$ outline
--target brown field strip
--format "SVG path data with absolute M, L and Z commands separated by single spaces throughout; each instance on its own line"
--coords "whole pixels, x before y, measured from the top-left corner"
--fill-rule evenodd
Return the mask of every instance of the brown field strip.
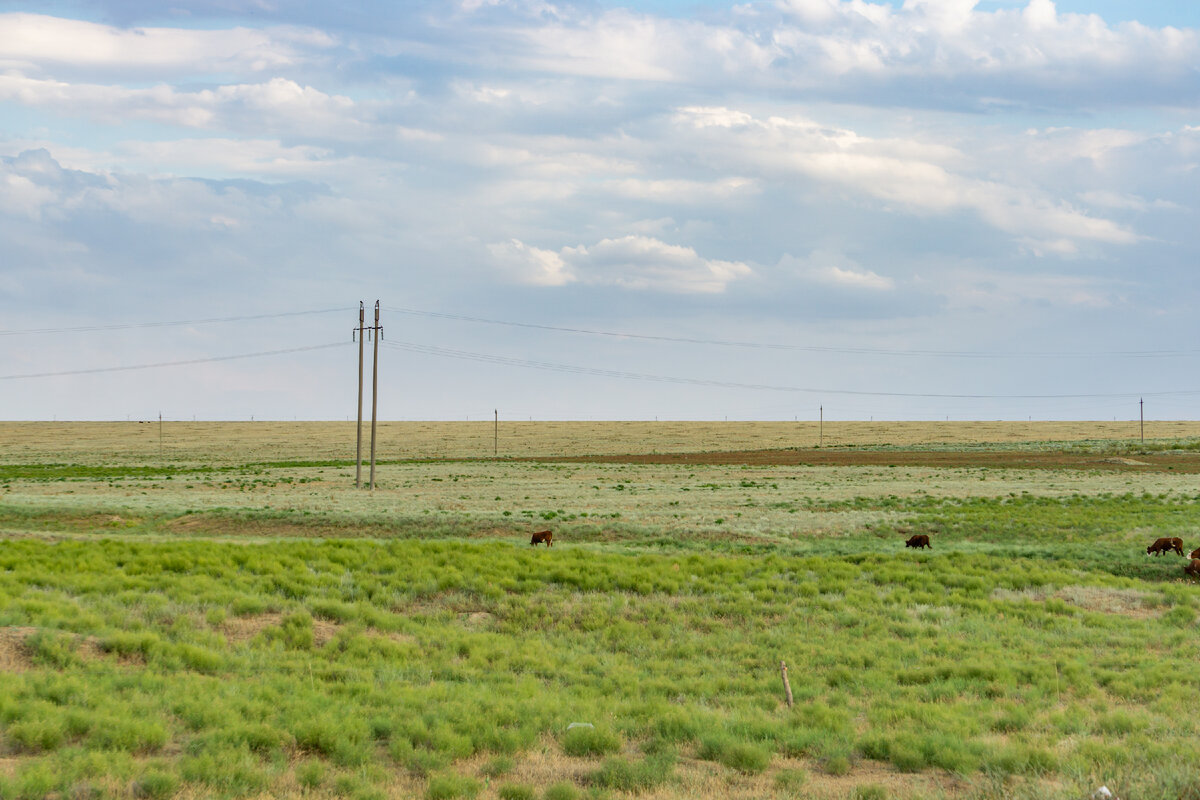
M 1200 473 L 1200 453 L 1139 454 L 1134 458 L 1063 452 L 994 451 L 848 450 L 814 450 L 761 450 L 718 452 L 606 455 L 541 458 L 537 461 L 557 463 L 598 463 L 778 466 L 878 466 L 952 468 L 1057 469 L 1156 472 Z

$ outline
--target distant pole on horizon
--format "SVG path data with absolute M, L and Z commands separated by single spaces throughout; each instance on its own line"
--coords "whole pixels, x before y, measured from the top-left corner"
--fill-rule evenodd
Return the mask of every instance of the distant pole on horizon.
M 356 468 L 356 488 L 361 488 L 362 435 L 363 376 L 364 344 L 365 307 L 363 301 L 360 301 L 359 322 L 356 333 L 360 346 L 358 364 L 358 390 L 357 423 Z
M 821 404 L 819 408 L 819 442 L 818 447 L 823 446 L 823 404 Z
M 160 410 L 159 415 L 159 454 L 161 459 L 163 455 L 163 425 L 162 414 Z
M 1144 444 L 1144 398 L 1140 398 L 1139 401 L 1140 427 L 1140 433 L 1141 443 Z
M 494 409 L 494 457 L 498 455 L 498 409 Z

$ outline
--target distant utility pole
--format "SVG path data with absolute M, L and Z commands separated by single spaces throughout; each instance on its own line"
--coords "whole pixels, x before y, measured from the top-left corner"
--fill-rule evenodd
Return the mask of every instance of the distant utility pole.
M 495 416 L 494 421 L 494 456 L 498 456 L 498 408 L 493 411 Z
M 163 453 L 163 437 L 162 414 L 160 410 L 159 415 L 159 450 L 160 460 L 162 459 Z
M 819 447 L 823 446 L 823 403 L 819 408 Z
M 1140 436 L 1142 444 L 1144 444 L 1144 398 L 1140 398 L 1139 401 L 1140 423 Z
M 378 379 L 378 354 L 379 340 L 382 335 L 382 328 L 380 324 L 380 304 L 378 299 L 375 304 L 374 325 L 372 329 L 374 333 L 373 364 L 373 382 L 370 461 L 370 487 L 373 492 L 375 486 L 376 434 Z
M 363 380 L 364 337 L 365 309 L 363 301 L 360 301 L 359 318 L 359 325 L 352 334 L 352 339 L 356 336 L 360 345 L 358 364 L 358 390 L 357 423 L 356 470 L 356 488 L 361 488 L 362 422 Z

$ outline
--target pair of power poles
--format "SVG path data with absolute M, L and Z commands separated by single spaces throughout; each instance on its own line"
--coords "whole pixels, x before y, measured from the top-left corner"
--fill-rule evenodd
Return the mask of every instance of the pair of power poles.
M 382 336 L 382 328 L 380 324 L 380 305 L 378 299 L 374 306 L 374 327 L 365 327 L 365 304 L 360 300 L 359 324 L 352 335 L 352 339 L 356 336 L 359 344 L 358 383 L 357 444 L 356 467 L 356 488 L 361 488 L 362 454 L 363 362 L 364 356 L 364 340 L 369 334 L 373 340 L 372 395 L 370 458 L 370 489 L 375 490 L 375 464 L 378 379 L 378 352 L 379 340 Z

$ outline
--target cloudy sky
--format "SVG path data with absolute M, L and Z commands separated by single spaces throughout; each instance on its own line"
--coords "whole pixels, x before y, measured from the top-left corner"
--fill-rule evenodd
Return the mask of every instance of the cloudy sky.
M 826 419 L 1136 419 L 1141 396 L 1149 419 L 1200 417 L 1200 3 L 1109 0 L 415 0 L 342 4 L 281 0 L 0 0 L 0 419 L 343 419 L 355 415 L 358 301 L 382 304 L 381 419 L 605 419 L 815 419 L 823 406 Z

